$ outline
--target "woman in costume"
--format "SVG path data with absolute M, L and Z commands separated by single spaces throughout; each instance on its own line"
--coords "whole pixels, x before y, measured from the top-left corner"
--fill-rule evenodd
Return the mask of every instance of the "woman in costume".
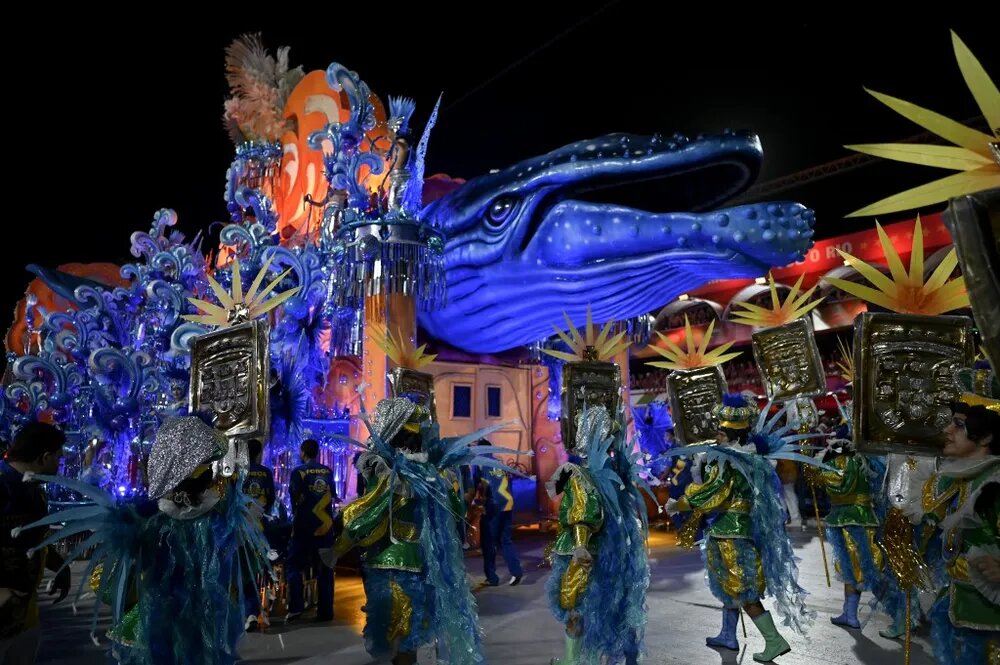
M 92 580 L 94 591 L 111 606 L 114 623 L 108 635 L 117 646 L 113 653 L 119 662 L 140 665 L 180 663 L 230 664 L 236 662 L 236 644 L 244 631 L 243 610 L 244 570 L 258 571 L 265 566 L 267 547 L 258 526 L 259 512 L 254 501 L 243 494 L 238 476 L 222 477 L 215 463 L 226 455 L 229 444 L 226 437 L 197 415 L 168 419 L 159 429 L 148 460 L 149 500 L 116 502 L 114 497 L 88 483 L 60 477 L 36 476 L 39 481 L 61 484 L 80 493 L 92 503 L 51 515 L 25 528 L 60 523 L 66 526 L 45 540 L 40 547 L 77 534 L 91 532 L 66 558 L 67 565 L 93 547 L 83 580 Z
M 814 465 L 816 461 L 794 451 L 792 444 L 813 435 L 786 435 L 796 423 L 774 429 L 785 412 L 784 407 L 767 421 L 767 409 L 752 423 L 758 409 L 742 395 L 730 393 L 714 411 L 720 422 L 718 444 L 687 446 L 684 455 L 703 453 L 708 461 L 704 482 L 690 485 L 682 499 L 669 501 L 667 512 L 691 511 L 693 515 L 680 534 L 680 544 L 691 547 L 701 519 L 711 513 L 716 518 L 706 529 L 701 548 L 710 590 L 723 604 L 723 624 L 719 635 L 706 639 L 706 646 L 738 650 L 736 632 L 740 609 L 745 609 L 765 639 L 765 650 L 752 655 L 756 662 L 768 662 L 790 651 L 789 645 L 778 631 L 771 613 L 764 610 L 761 599 L 767 594 L 772 596 L 785 625 L 803 634 L 816 615 L 804 605 L 804 591 L 797 583 L 798 572 L 791 545 L 785 530 L 784 512 L 771 460 L 786 459 Z

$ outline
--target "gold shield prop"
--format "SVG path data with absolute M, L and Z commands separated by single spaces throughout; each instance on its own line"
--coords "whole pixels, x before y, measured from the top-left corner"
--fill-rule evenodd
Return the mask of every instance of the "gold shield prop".
M 972 364 L 974 353 L 972 320 L 961 316 L 926 316 L 867 312 L 856 319 L 854 344 L 857 373 L 854 384 L 855 396 L 853 414 L 854 438 L 860 452 L 877 454 L 894 453 L 925 455 L 939 455 L 944 442 L 942 431 L 951 418 L 950 404 L 960 397 L 954 382 L 955 371 Z
M 388 374 L 392 397 L 396 398 L 403 397 L 428 410 L 433 421 L 437 421 L 434 387 L 434 375 L 403 367 L 395 367 Z
M 711 409 L 721 403 L 726 384 L 721 366 L 710 366 L 686 370 L 675 370 L 667 377 L 667 387 L 671 412 L 673 418 L 676 439 L 683 445 L 689 445 L 709 440 L 714 440 L 718 425 Z
M 245 323 L 207 333 L 196 338 L 192 345 L 190 404 L 192 410 L 212 413 L 216 418 L 216 427 L 230 437 L 266 439 L 269 424 L 268 395 L 270 372 L 269 343 L 269 326 L 266 320 L 254 320 Z
M 817 347 L 811 319 L 807 316 L 782 325 L 756 331 L 751 335 L 754 358 L 761 373 L 768 398 L 774 401 L 786 401 L 798 398 L 812 397 L 826 392 L 826 379 L 822 360 Z
M 977 328 L 982 340 L 983 348 L 995 368 L 1000 362 L 1000 189 L 994 189 L 952 199 L 942 217 L 954 241 Z
M 622 407 L 621 386 L 621 371 L 617 364 L 606 362 L 575 362 L 566 364 L 563 368 L 561 400 L 562 407 L 561 430 L 563 444 L 567 451 L 575 447 L 576 427 L 576 416 L 582 409 L 597 406 L 605 406 L 613 423 L 615 422 Z

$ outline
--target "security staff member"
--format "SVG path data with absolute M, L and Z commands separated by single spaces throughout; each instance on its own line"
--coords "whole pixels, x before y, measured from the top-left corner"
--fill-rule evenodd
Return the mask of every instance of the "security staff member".
M 251 439 L 248 443 L 248 451 L 251 462 L 247 472 L 243 487 L 244 493 L 257 501 L 266 516 L 271 513 L 275 500 L 274 475 L 272 469 L 262 465 L 262 442 L 257 439 Z
M 263 448 L 261 441 L 257 439 L 252 439 L 247 442 L 250 462 L 243 486 L 243 493 L 252 498 L 259 504 L 264 515 L 270 515 L 275 501 L 275 494 L 273 470 L 261 464 Z M 257 585 L 256 576 L 248 570 L 244 592 L 246 614 L 245 631 L 254 632 L 258 629 L 259 617 L 261 613 L 261 597 L 260 590 Z M 260 526 L 266 532 L 263 521 Z
M 491 467 L 477 468 L 478 485 L 484 508 L 484 512 L 480 522 L 481 544 L 484 559 L 485 585 L 496 586 L 500 583 L 496 570 L 496 556 L 498 547 L 501 548 L 510 576 L 509 586 L 516 586 L 522 581 L 523 571 L 512 541 L 512 520 L 514 504 L 510 475 L 503 470 Z M 478 445 L 489 445 L 489 441 L 481 440 Z
M 292 471 L 289 489 L 293 511 L 293 527 L 286 578 L 289 592 L 289 613 L 285 622 L 295 621 L 301 615 L 304 606 L 302 572 L 311 567 L 317 579 L 317 621 L 331 621 L 333 616 L 334 575 L 332 569 L 323 563 L 322 551 L 331 549 L 334 540 L 333 519 L 333 506 L 337 498 L 334 491 L 332 470 L 318 462 L 319 445 L 317 441 L 309 439 L 302 443 L 300 450 L 302 465 Z

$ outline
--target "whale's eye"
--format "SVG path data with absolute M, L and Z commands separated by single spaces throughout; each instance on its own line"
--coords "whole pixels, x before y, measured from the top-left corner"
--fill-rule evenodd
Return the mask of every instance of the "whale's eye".
M 516 207 L 517 199 L 512 197 L 500 197 L 492 203 L 487 213 L 486 220 L 489 224 L 495 228 L 501 227 L 511 216 Z

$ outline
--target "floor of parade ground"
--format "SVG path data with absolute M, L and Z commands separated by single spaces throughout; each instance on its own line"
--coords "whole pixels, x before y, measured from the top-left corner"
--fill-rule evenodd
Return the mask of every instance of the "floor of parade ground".
M 747 639 L 739 632 L 740 652 L 719 651 L 705 647 L 704 638 L 718 632 L 721 618 L 720 607 L 705 586 L 699 552 L 676 547 L 672 534 L 654 530 L 651 539 L 651 584 L 648 595 L 647 664 L 753 664 L 751 653 L 763 649 L 763 640 L 747 617 Z M 550 571 L 541 565 L 547 537 L 534 530 L 519 530 L 514 536 L 526 573 L 521 585 L 509 588 L 502 557 L 498 561 L 501 586 L 484 588 L 476 593 L 485 640 L 487 662 L 506 665 L 546 665 L 563 650 L 563 629 L 550 615 L 544 589 Z M 800 584 L 810 592 L 808 603 L 819 615 L 808 639 L 785 631 L 792 652 L 775 660 L 778 665 L 840 665 L 857 664 L 886 665 L 903 662 L 903 643 L 881 638 L 877 632 L 888 625 L 888 618 L 876 615 L 860 632 L 833 627 L 828 618 L 841 612 L 842 588 L 834 579 L 832 588 L 827 588 L 819 540 L 814 526 L 805 532 L 794 531 L 793 540 L 800 563 Z M 377 662 L 365 653 L 361 636 L 364 594 L 359 577 L 341 572 L 336 579 L 336 620 L 330 625 L 305 621 L 285 626 L 279 616 L 268 631 L 247 635 L 238 646 L 242 662 L 268 664 L 300 663 L 304 665 L 369 665 Z M 104 647 L 94 646 L 89 636 L 94 598 L 81 599 L 74 612 L 70 604 L 53 605 L 42 595 L 43 642 L 38 662 L 53 665 L 108 663 Z M 914 636 L 910 665 L 928 665 L 933 662 L 926 631 Z M 482 558 L 472 553 L 465 560 L 472 580 L 482 580 Z M 432 651 L 421 651 L 419 664 L 433 663 Z

